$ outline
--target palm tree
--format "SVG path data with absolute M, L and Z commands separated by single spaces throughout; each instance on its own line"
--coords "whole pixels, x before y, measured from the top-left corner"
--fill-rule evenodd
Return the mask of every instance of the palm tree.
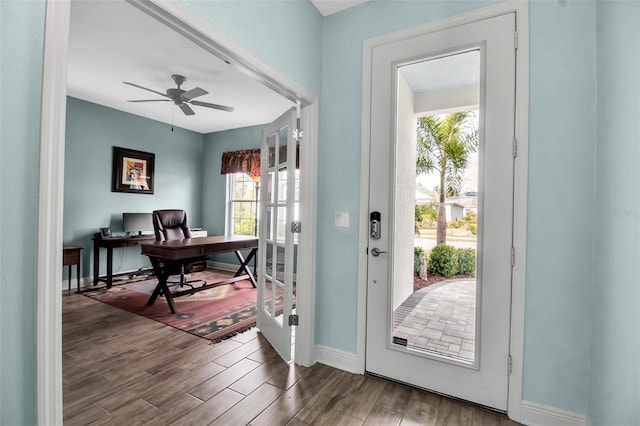
M 452 113 L 445 116 L 441 115 L 422 117 L 418 119 L 416 173 L 423 174 L 438 172 L 440 177 L 439 194 L 439 202 L 436 239 L 437 244 L 446 244 L 446 221 L 445 196 L 452 197 L 459 193 L 463 179 L 463 174 L 468 164 L 469 154 L 477 150 L 478 142 L 478 132 L 471 119 L 476 116 L 474 112 L 465 111 Z

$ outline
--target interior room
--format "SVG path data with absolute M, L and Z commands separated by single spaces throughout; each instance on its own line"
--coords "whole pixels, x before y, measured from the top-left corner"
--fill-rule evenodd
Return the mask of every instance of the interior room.
M 367 247 L 368 215 L 362 214 L 363 172 L 367 111 L 366 48 L 426 25 L 441 29 L 464 16 L 465 22 L 510 7 L 516 11 L 518 27 L 512 42 L 518 54 L 518 82 L 525 81 L 515 117 L 527 125 L 519 140 L 516 162 L 526 158 L 525 202 L 514 210 L 514 219 L 523 223 L 525 239 L 515 250 L 521 316 L 510 323 L 522 331 L 520 345 L 510 347 L 512 358 L 504 361 L 505 376 L 512 367 L 508 416 L 523 424 L 623 426 L 639 424 L 640 337 L 637 333 L 639 289 L 631 271 L 639 253 L 639 151 L 636 118 L 640 112 L 639 80 L 640 3 L 631 0 L 543 1 L 367 1 L 339 11 L 322 10 L 309 1 L 183 1 L 175 3 L 253 54 L 262 62 L 318 98 L 317 208 L 311 212 L 316 219 L 313 244 L 315 291 L 312 301 L 314 323 L 312 349 L 317 374 L 335 374 L 368 383 L 364 341 L 367 279 L 360 264 Z M 63 277 L 61 273 L 63 240 L 85 245 L 82 267 L 90 271 L 89 236 L 104 226 L 120 232 L 123 211 L 148 211 L 178 200 L 189 212 L 195 226 L 220 234 L 225 228 L 215 200 L 221 196 L 213 183 L 219 176 L 219 152 L 208 145 L 250 148 L 262 122 L 203 132 L 185 129 L 181 109 L 174 112 L 174 128 L 156 118 L 144 118 L 74 96 L 66 97 L 64 67 L 50 68 L 66 51 L 58 41 L 64 1 L 1 1 L 2 112 L 0 170 L 0 288 L 0 424 L 61 424 L 61 364 L 60 344 Z M 169 154 L 182 166 L 179 184 L 174 174 L 156 175 L 155 195 L 135 195 L 111 192 L 111 146 L 121 146 L 156 153 L 156 168 L 166 169 Z M 139 76 L 116 78 L 160 91 L 174 86 L 170 75 L 162 70 L 149 84 Z M 224 91 L 213 89 L 211 103 L 234 106 L 234 99 L 214 98 Z M 141 265 L 123 255 L 120 270 L 136 269 Z M 341 404 L 341 413 L 362 406 L 350 398 Z M 152 94 L 130 86 L 133 100 Z M 188 74 L 185 88 L 214 86 L 191 80 Z M 97 192 L 114 197 L 108 206 L 103 198 L 89 199 Z M 382 393 L 376 384 L 368 390 Z
M 123 233 L 122 214 L 129 212 L 150 212 L 157 209 L 184 209 L 187 213 L 190 227 L 206 230 L 209 236 L 226 234 L 226 175 L 221 174 L 222 152 L 260 148 L 262 125 L 269 123 L 293 106 L 292 102 L 260 84 L 126 2 L 73 2 L 70 26 L 67 122 L 65 154 L 65 194 L 63 236 L 65 243 L 85 246 L 81 267 L 84 277 L 91 278 L 93 269 L 92 236 L 99 228 L 108 227 L 114 236 Z M 155 154 L 154 192 L 150 194 L 112 192 L 112 147 L 121 147 Z M 131 100 L 169 100 L 156 93 L 122 83 L 128 82 L 163 93 L 176 85 L 171 74 L 184 75 L 187 79 L 183 84 L 184 89 L 202 87 L 211 93 L 197 98 L 202 101 L 233 105 L 233 112 L 193 106 L 194 115 L 187 116 L 174 102 L 127 102 Z M 116 249 L 113 273 L 128 272 L 150 266 L 148 260 L 139 254 L 139 246 Z M 234 255 L 220 255 L 213 261 L 236 263 Z M 104 253 L 99 264 L 101 272 L 106 270 Z M 142 32 L 147 38 L 139 38 Z

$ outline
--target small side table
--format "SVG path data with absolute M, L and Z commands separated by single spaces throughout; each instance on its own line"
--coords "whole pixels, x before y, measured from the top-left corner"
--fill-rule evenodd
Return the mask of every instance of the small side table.
M 81 260 L 81 250 L 83 250 L 83 246 L 73 245 L 64 245 L 63 250 L 63 266 L 68 266 L 69 283 L 68 288 L 70 292 L 71 286 L 71 269 L 72 265 L 76 265 L 77 275 L 77 293 L 81 292 L 80 291 L 81 267 L 80 268 Z

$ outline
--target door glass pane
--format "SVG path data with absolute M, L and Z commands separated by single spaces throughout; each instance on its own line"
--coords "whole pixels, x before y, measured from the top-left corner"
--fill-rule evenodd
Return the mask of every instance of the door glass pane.
M 271 168 L 275 166 L 276 162 L 276 133 L 269 135 L 267 139 L 267 144 L 269 148 L 268 157 L 268 167 Z
M 284 244 L 287 230 L 287 223 L 286 206 L 281 206 L 277 208 L 277 221 L 276 225 L 277 227 L 276 238 L 279 243 Z
M 287 163 L 287 139 L 288 125 L 279 130 L 278 135 L 279 155 L 278 162 L 279 166 Z
M 278 203 L 286 203 L 287 197 L 287 167 L 281 167 L 278 171 Z
M 274 277 L 275 271 L 275 267 L 277 264 L 277 252 L 278 251 L 274 250 L 275 245 L 271 242 L 267 242 L 266 247 L 266 256 L 265 273 L 270 277 Z
M 275 297 L 273 301 L 272 309 L 275 314 L 274 320 L 281 328 L 284 324 L 283 311 L 283 301 L 284 287 L 281 281 L 275 281 L 274 291 Z
M 295 192 L 294 199 L 295 197 L 294 208 L 294 216 L 293 220 L 297 222 L 300 221 L 299 203 L 300 199 L 300 180 L 299 171 L 297 168 L 295 171 Z M 293 233 L 294 244 L 298 244 L 298 233 Z
M 273 298 L 273 280 L 266 276 L 265 281 L 265 286 L 263 294 L 264 294 L 264 303 L 263 308 L 265 313 L 268 317 L 272 318 L 274 317 Z
M 273 222 L 275 217 L 274 213 L 274 207 L 267 207 L 266 210 L 265 225 L 266 223 L 266 236 L 267 240 L 272 241 L 275 239 L 274 236 L 274 231 L 275 227 Z
M 278 245 L 277 247 L 278 257 L 277 255 L 278 262 L 275 266 L 275 276 L 274 299 L 273 308 L 276 316 L 275 319 L 280 326 L 283 326 L 283 317 L 284 277 L 286 257 L 285 256 L 285 248 Z
M 393 230 L 394 250 L 392 259 L 394 271 L 392 306 L 392 334 L 389 338 L 396 348 L 430 356 L 444 357 L 472 365 L 476 358 L 476 290 L 480 284 L 476 278 L 476 261 L 481 214 L 478 210 L 482 196 L 479 183 L 478 141 L 480 54 L 477 50 L 399 67 L 398 71 L 397 128 L 395 158 L 394 226 Z M 447 71 L 464 69 L 464 73 Z M 465 76 L 454 80 L 451 75 Z
M 275 199 L 275 193 L 274 182 L 275 182 L 274 178 L 275 172 L 268 172 L 267 177 L 267 193 L 266 202 L 270 204 L 273 204 Z

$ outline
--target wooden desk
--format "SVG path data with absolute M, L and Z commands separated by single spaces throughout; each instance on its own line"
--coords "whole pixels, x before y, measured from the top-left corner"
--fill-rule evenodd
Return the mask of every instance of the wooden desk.
M 63 266 L 68 266 L 68 281 L 69 279 L 68 289 L 70 292 L 71 284 L 71 269 L 72 265 L 76 265 L 77 275 L 77 294 L 80 290 L 81 268 L 81 251 L 83 248 L 82 246 L 74 245 L 63 245 Z
M 113 279 L 113 249 L 116 248 L 137 246 L 144 242 L 155 241 L 155 235 L 146 235 L 138 237 L 112 237 L 102 238 L 100 234 L 96 233 L 93 237 L 93 285 L 97 285 L 101 281 L 105 281 L 108 289 L 112 287 Z M 105 277 L 99 277 L 100 257 L 100 248 L 106 248 L 107 252 L 107 273 Z
M 164 294 L 170 309 L 172 313 L 177 313 L 174 298 L 246 279 L 250 280 L 254 288 L 256 287 L 255 277 L 248 264 L 256 254 L 258 246 L 258 239 L 254 237 L 240 236 L 213 236 L 205 237 L 166 241 L 141 242 L 142 254 L 150 257 L 158 283 L 147 303 L 148 307 L 153 305 L 160 293 Z M 167 280 L 172 272 L 181 265 L 205 256 L 225 252 L 234 252 L 241 263 L 233 278 L 221 282 L 206 284 L 196 288 L 172 292 L 168 289 Z M 252 250 L 245 260 L 241 251 L 247 249 Z

